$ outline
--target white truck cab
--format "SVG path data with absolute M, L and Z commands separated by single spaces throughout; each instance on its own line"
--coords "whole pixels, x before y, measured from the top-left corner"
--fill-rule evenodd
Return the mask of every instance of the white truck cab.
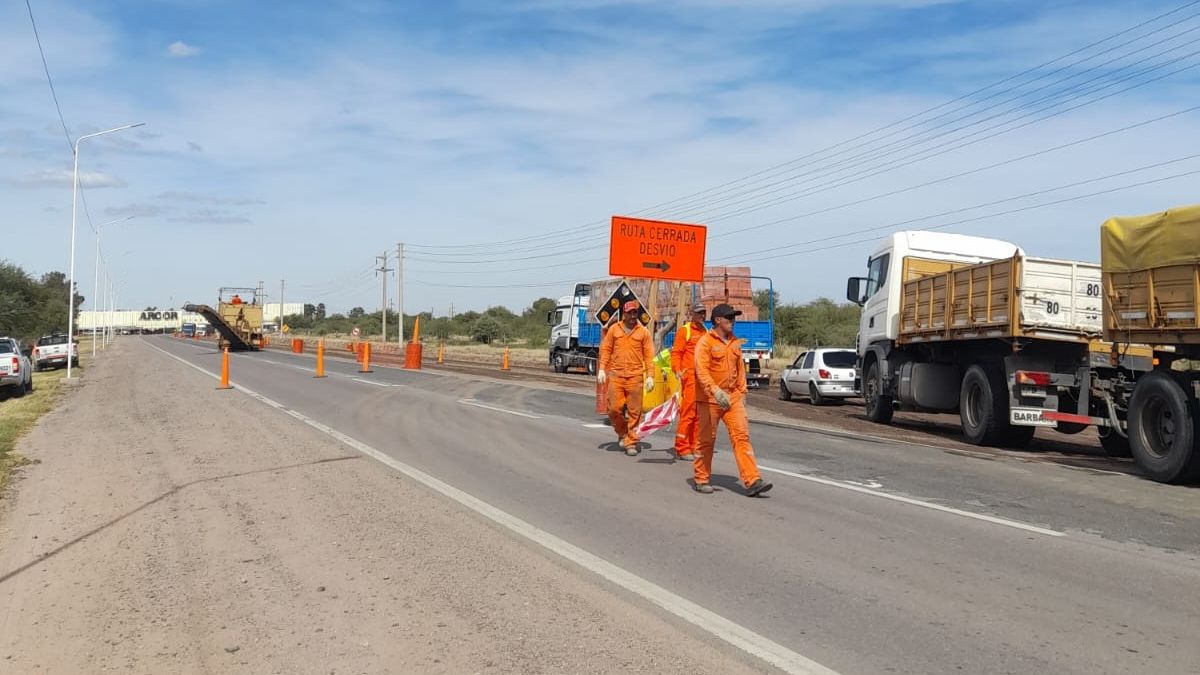
M 868 272 L 866 277 L 852 278 L 848 286 L 848 298 L 864 307 L 860 317 L 859 340 L 861 356 L 863 347 L 883 341 L 896 341 L 899 337 L 899 316 L 902 288 L 906 270 L 910 277 L 919 274 L 922 270 L 912 268 L 911 260 L 930 261 L 963 264 L 974 264 L 1013 257 L 1021 252 L 1020 248 L 1011 243 L 993 239 L 947 233 L 920 231 L 904 231 L 895 233 L 881 243 L 868 259 Z M 926 266 L 926 273 L 940 268 L 934 266 Z

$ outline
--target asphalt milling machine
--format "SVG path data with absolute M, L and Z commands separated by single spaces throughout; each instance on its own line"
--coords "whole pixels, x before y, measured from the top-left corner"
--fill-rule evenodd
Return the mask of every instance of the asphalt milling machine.
M 263 347 L 263 309 L 258 288 L 225 287 L 219 289 L 217 307 L 200 304 L 186 304 L 183 310 L 201 314 L 217 332 L 219 336 L 218 345 L 220 349 L 228 348 L 232 351 L 257 351 Z

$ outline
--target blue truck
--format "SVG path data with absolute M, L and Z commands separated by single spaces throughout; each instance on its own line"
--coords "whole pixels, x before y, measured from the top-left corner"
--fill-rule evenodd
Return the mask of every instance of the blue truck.
M 554 311 L 548 314 L 547 321 L 550 327 L 549 352 L 549 364 L 555 372 L 564 373 L 576 368 L 594 376 L 596 372 L 603 327 L 589 313 L 591 285 L 576 284 L 573 294 L 561 297 Z M 767 321 L 739 321 L 736 326 L 736 335 L 742 342 L 742 352 L 747 368 L 747 383 L 749 388 L 766 388 L 770 385 L 769 363 L 773 354 L 774 338 L 774 294 L 771 279 L 764 277 L 750 277 L 768 282 L 770 302 Z M 663 346 L 669 348 L 674 339 L 674 329 L 664 336 Z

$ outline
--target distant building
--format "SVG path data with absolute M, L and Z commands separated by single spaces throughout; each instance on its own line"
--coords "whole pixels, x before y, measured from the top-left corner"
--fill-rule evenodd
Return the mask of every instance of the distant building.
M 80 312 L 76 325 L 80 332 L 90 332 L 99 327 L 109 326 L 110 321 L 117 330 L 168 332 L 178 330 L 184 323 L 207 324 L 206 320 L 199 314 L 172 309 L 150 311 L 136 310 L 118 310 L 111 313 L 97 310 L 85 310 Z M 264 314 L 264 322 L 273 322 L 277 324 L 279 319 L 279 303 L 267 303 L 263 306 Z M 304 303 L 284 303 L 283 307 L 285 316 L 304 313 Z

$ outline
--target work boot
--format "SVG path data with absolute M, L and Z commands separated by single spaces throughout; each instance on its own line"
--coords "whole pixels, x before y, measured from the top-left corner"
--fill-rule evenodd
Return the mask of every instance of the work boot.
M 690 451 L 684 452 L 676 448 L 673 448 L 673 451 L 677 459 L 682 460 L 689 461 L 693 461 L 695 457 L 694 453 Z
M 625 445 L 625 454 L 628 456 L 636 456 L 641 453 L 636 444 L 632 445 Z
M 746 488 L 747 496 L 752 497 L 758 496 L 772 489 L 773 485 L 774 484 L 765 482 L 760 478 L 759 478 Z
M 696 492 L 704 494 L 712 494 L 714 491 L 711 485 L 707 483 L 694 483 L 693 488 Z

